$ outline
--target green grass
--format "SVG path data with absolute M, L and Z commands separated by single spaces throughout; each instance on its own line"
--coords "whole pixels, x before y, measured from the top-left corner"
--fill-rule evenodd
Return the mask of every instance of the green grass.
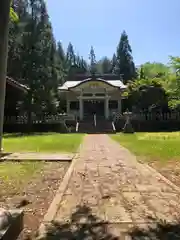
M 112 135 L 112 138 L 117 141 L 123 146 L 127 148 L 136 155 L 142 157 L 142 156 L 146 158 L 146 160 L 159 160 L 163 161 L 170 160 L 179 160 L 180 158 L 180 132 L 175 132 L 171 133 L 147 133 L 125 134 L 120 134 Z
M 44 166 L 44 162 L 42 161 L 36 162 L 32 161 L 34 162 L 20 162 L 22 163 L 16 162 L 2 162 L 0 165 L 0 183 L 1 181 L 0 188 L 0 196 L 4 190 L 6 195 L 6 193 L 10 194 L 14 194 L 18 192 L 29 180 L 34 173 L 39 170 Z
M 11 135 L 5 135 L 3 141 L 3 147 L 6 153 L 7 152 L 27 152 L 25 151 L 34 152 L 72 152 L 76 151 L 82 140 L 83 136 L 83 134 L 61 134 L 47 133 L 49 134 L 33 135 L 22 136 L 16 135 L 17 136 Z

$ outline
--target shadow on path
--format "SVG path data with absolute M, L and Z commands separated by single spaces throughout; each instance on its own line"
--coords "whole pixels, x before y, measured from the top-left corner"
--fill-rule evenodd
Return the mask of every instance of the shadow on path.
M 47 236 L 42 240 L 60 240 L 58 239 L 67 240 L 127 240 L 143 240 L 147 239 L 160 240 L 176 240 L 180 239 L 180 224 L 169 224 L 165 222 L 161 221 L 158 222 L 154 220 L 153 225 L 147 229 L 139 228 L 134 228 L 128 231 L 128 225 L 126 231 L 121 232 L 121 223 L 117 224 L 110 223 L 101 221 L 102 220 L 92 214 L 91 209 L 85 205 L 83 206 L 77 206 L 76 212 L 71 215 L 70 221 L 66 223 L 62 223 L 55 221 L 52 222 L 50 226 L 47 227 Z M 116 234 L 118 231 L 118 236 L 113 235 L 110 231 L 110 228 L 114 226 L 116 229 Z M 123 222 L 123 229 L 125 229 L 125 226 Z
M 69 222 L 61 224 L 61 223 L 54 221 L 51 224 L 47 229 L 47 235 L 45 239 L 43 240 L 57 240 L 61 239 L 66 240 L 98 240 L 118 240 L 118 238 L 114 236 L 110 233 L 108 233 L 107 226 L 106 228 L 107 223 L 104 223 L 94 215 L 92 213 L 90 208 L 84 205 L 85 206 L 77 206 L 76 212 L 71 215 L 71 218 Z
M 132 240 L 142 240 L 146 239 L 159 240 L 179 240 L 180 238 L 180 224 L 179 220 L 178 223 L 168 223 L 164 221 L 160 220 L 158 221 L 156 221 L 153 225 L 155 226 L 151 226 L 147 229 L 143 229 L 139 228 L 134 229 L 130 232 L 128 233 Z

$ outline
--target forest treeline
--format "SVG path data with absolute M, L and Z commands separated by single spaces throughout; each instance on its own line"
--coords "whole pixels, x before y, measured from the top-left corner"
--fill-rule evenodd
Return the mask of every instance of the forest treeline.
M 121 33 L 118 45 L 114 47 L 114 53 L 111 58 L 105 56 L 101 59 L 97 61 L 93 46 L 86 52 L 90 54 L 88 63 L 83 57 L 78 55 L 74 50 L 73 43 L 69 42 L 67 49 L 64 49 L 61 42 L 56 40 L 54 36 L 52 27 L 44 0 L 13 0 L 13 7 L 19 18 L 18 22 L 10 22 L 9 39 L 8 76 L 23 84 L 27 85 L 30 89 L 28 94 L 18 106 L 24 109 L 30 109 L 34 112 L 39 113 L 45 112 L 54 113 L 61 111 L 60 106 L 62 106 L 61 100 L 57 89 L 64 81 L 72 79 L 77 74 L 105 74 L 112 73 L 117 74 L 128 87 L 125 94 L 127 97 L 127 106 L 135 110 L 152 111 L 160 110 L 165 111 L 172 109 L 178 110 L 180 106 L 180 90 L 179 86 L 180 82 L 180 57 L 170 57 L 168 66 L 162 63 L 152 62 L 154 63 L 147 62 L 136 68 L 134 63 L 132 51 L 126 31 Z

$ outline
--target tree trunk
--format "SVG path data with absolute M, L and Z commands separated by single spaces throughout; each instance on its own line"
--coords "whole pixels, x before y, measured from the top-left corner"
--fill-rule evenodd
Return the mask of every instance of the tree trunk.
M 10 4 L 11 0 L 0 0 L 0 153 L 2 149 L 2 140 L 3 132 L 4 112 L 5 100 L 6 82 L 7 64 L 8 40 L 9 22 L 9 18 Z

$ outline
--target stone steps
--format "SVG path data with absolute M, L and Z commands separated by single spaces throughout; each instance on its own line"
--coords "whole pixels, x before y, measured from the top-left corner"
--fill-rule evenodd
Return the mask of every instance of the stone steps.
M 102 133 L 113 133 L 113 130 L 111 122 L 107 120 L 100 120 L 98 121 L 97 119 L 97 124 L 95 127 L 92 121 L 81 121 L 79 125 L 79 132 L 82 133 L 95 133 L 93 134 Z

